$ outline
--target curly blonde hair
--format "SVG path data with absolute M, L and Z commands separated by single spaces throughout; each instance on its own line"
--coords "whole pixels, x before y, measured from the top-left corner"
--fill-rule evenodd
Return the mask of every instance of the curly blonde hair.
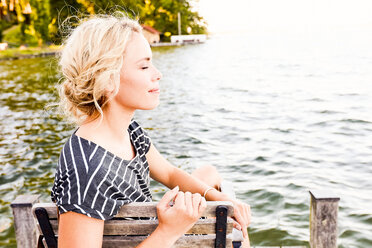
M 115 96 L 119 89 L 120 77 L 120 73 L 126 48 L 133 32 L 142 33 L 142 28 L 136 20 L 131 19 L 123 13 L 118 15 L 101 15 L 92 17 L 82 20 L 76 28 L 72 31 L 63 44 L 64 48 L 60 57 L 59 63 L 63 76 L 63 81 L 59 86 L 60 103 L 59 107 L 61 111 L 77 124 L 81 124 L 88 117 L 95 119 L 99 117 L 103 118 L 103 109 L 105 105 L 110 99 L 107 95 L 106 87 L 109 85 L 114 89 L 110 97 Z

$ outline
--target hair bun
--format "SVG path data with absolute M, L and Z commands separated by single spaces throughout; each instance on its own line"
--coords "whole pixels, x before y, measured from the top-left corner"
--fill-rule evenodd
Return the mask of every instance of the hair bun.
M 106 91 L 107 85 L 112 83 L 115 87 L 113 94 L 114 96 L 118 91 L 120 76 L 120 70 L 122 66 L 124 52 L 133 32 L 141 32 L 142 29 L 138 22 L 129 18 L 122 12 L 119 16 L 116 12 L 116 16 L 106 15 L 93 16 L 81 22 L 69 35 L 64 43 L 64 48 L 61 54 L 59 64 L 61 68 L 64 79 L 63 83 L 59 86 L 60 102 L 60 109 L 68 116 L 72 117 L 77 124 L 88 117 L 103 116 L 102 109 L 109 100 Z

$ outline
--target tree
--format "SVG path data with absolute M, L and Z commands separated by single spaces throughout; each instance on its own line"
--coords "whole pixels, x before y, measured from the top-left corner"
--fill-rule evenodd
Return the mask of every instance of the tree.
M 145 0 L 145 8 L 140 19 L 146 24 L 152 26 L 163 33 L 168 32 L 172 34 L 178 34 L 178 12 L 181 16 L 181 32 L 185 35 L 187 32 L 187 28 L 190 27 L 192 33 L 199 34 L 207 32 L 206 25 L 204 20 L 198 13 L 191 10 L 190 1 L 184 0 L 172 1 L 174 0 Z
M 50 3 L 50 14 L 51 18 L 49 26 L 49 31 L 50 39 L 53 43 L 57 44 L 61 44 L 64 33 L 66 31 L 62 25 L 62 24 L 68 17 L 75 16 L 79 17 L 83 15 L 88 15 L 90 14 L 88 10 L 86 5 L 80 2 L 82 1 L 70 0 L 51 0 Z M 77 24 L 79 20 L 76 18 L 70 18 L 69 23 L 73 25 L 75 23 Z
M 32 7 L 31 16 L 32 22 L 32 26 L 35 30 L 36 37 L 38 38 L 39 42 L 39 46 L 40 46 L 45 42 L 49 42 L 50 40 L 49 32 L 50 14 L 50 9 L 49 0 L 30 0 L 30 4 Z
M 191 32 L 197 34 L 202 33 L 206 33 L 206 23 L 202 17 L 196 12 L 192 11 L 191 0 L 0 0 L 0 40 L 2 31 L 6 28 L 13 25 L 20 25 L 21 36 L 25 38 L 25 34 L 34 35 L 39 41 L 39 45 L 51 41 L 59 45 L 62 39 L 61 30 L 64 31 L 60 26 L 67 17 L 74 16 L 78 17 L 100 13 L 111 13 L 115 11 L 119 11 L 126 12 L 130 17 L 138 19 L 141 24 L 145 24 L 153 27 L 163 33 L 167 32 L 174 34 L 178 34 L 178 13 L 181 13 L 181 30 L 183 34 L 187 33 L 188 28 L 191 28 Z M 69 24 L 79 23 L 79 18 L 69 18 Z M 26 39 L 22 38 L 23 42 Z

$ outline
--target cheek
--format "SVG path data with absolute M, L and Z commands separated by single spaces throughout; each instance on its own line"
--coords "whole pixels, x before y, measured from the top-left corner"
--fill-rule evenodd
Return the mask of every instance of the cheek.
M 152 109 L 159 104 L 159 100 L 157 95 L 151 94 L 147 91 L 151 89 L 151 80 L 148 74 L 143 71 L 136 71 L 125 74 L 125 78 L 123 75 L 120 75 L 120 84 L 118 93 L 115 97 L 115 101 L 120 105 L 128 107 L 135 109 Z
M 131 70 L 124 74 L 121 74 L 120 77 L 120 86 L 124 88 L 131 89 L 137 89 L 139 90 L 146 87 L 147 78 L 145 73 L 144 73 L 139 70 Z
M 132 73 L 128 73 L 124 76 L 120 75 L 120 86 L 119 90 L 120 94 L 125 95 L 130 95 L 135 94 L 138 89 L 139 89 L 137 80 L 136 79 L 137 77 L 138 76 Z
M 135 77 L 134 78 L 126 77 L 125 79 L 121 77 L 121 79 L 118 93 L 115 98 L 120 102 L 120 104 L 128 106 L 133 106 L 137 105 L 139 101 L 145 97 L 146 91 L 146 85 L 139 79 L 141 78 Z
M 120 83 L 120 89 L 119 87 L 118 97 L 120 97 L 122 101 L 126 101 L 126 102 L 130 101 L 139 94 L 139 89 L 133 81 L 126 81 Z

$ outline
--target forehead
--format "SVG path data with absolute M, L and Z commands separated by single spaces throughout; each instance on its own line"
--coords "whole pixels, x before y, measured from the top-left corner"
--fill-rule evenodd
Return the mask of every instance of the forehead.
M 129 42 L 128 43 L 127 48 L 125 54 L 125 59 L 129 62 L 136 62 L 141 59 L 147 57 L 152 57 L 152 52 L 149 44 L 142 34 L 143 33 L 134 32 Z

